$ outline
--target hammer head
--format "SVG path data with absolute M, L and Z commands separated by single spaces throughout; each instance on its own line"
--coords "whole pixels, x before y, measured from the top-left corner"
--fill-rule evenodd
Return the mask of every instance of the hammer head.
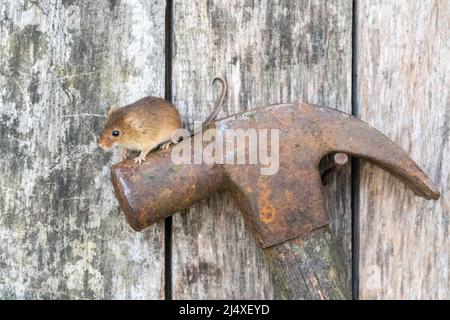
M 218 169 L 212 166 L 184 165 L 172 163 L 170 151 L 162 151 L 147 157 L 145 162 L 138 165 L 132 159 L 113 165 L 111 172 L 113 185 L 120 204 L 129 224 L 134 230 L 138 231 L 188 207 L 198 201 L 219 190 L 222 184 L 223 176 Z
M 219 191 L 227 191 L 232 194 L 243 213 L 247 225 L 253 232 L 261 247 L 269 247 L 304 234 L 328 224 L 320 174 L 318 169 L 320 160 L 328 153 L 341 152 L 367 159 L 398 177 L 412 188 L 415 193 L 425 198 L 439 199 L 439 193 L 433 183 L 401 149 L 382 134 L 362 121 L 336 110 L 306 104 L 296 105 L 278 105 L 254 110 L 219 120 L 215 123 L 214 144 L 212 148 L 211 132 L 201 132 L 192 139 L 184 141 L 168 150 L 150 155 L 145 163 L 138 165 L 128 160 L 112 166 L 113 184 L 120 203 L 130 225 L 136 230 L 140 230 Z M 181 162 L 172 156 L 181 150 L 192 153 Z M 267 160 L 270 153 L 272 162 L 276 161 L 276 170 L 268 171 Z

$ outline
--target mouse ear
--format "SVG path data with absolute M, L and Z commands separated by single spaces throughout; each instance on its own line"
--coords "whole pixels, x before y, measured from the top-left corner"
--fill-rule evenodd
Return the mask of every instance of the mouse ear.
M 119 109 L 119 107 L 115 106 L 111 106 L 108 111 L 108 116 L 112 114 L 115 110 Z

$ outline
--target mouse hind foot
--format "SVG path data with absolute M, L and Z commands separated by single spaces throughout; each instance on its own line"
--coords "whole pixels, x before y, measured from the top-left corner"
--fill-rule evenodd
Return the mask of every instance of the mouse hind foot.
M 167 150 L 170 146 L 172 143 L 172 141 L 170 141 L 165 143 L 164 143 L 159 146 L 159 149 L 162 150 Z
M 162 143 L 159 147 L 160 150 L 167 150 L 172 144 L 176 144 L 179 143 L 182 139 L 183 138 L 178 136 L 176 137 L 172 137 L 169 141 Z

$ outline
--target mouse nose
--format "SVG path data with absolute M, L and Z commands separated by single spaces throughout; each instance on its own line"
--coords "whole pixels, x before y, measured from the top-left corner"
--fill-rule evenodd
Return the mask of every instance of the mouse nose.
M 103 141 L 104 140 L 100 138 L 98 141 L 97 145 L 99 145 L 97 146 L 103 149 L 105 148 L 105 146 Z
M 99 147 L 106 150 L 107 149 L 111 148 L 112 144 L 112 141 L 111 140 L 107 138 L 105 139 L 106 138 L 101 138 L 100 140 L 99 138 L 98 145 Z

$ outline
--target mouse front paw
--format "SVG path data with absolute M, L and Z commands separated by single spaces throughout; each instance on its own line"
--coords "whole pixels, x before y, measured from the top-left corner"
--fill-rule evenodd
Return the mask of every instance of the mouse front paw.
M 129 153 L 127 149 L 122 149 L 119 154 L 118 159 L 119 157 L 119 162 L 123 161 L 127 159 L 129 155 Z

